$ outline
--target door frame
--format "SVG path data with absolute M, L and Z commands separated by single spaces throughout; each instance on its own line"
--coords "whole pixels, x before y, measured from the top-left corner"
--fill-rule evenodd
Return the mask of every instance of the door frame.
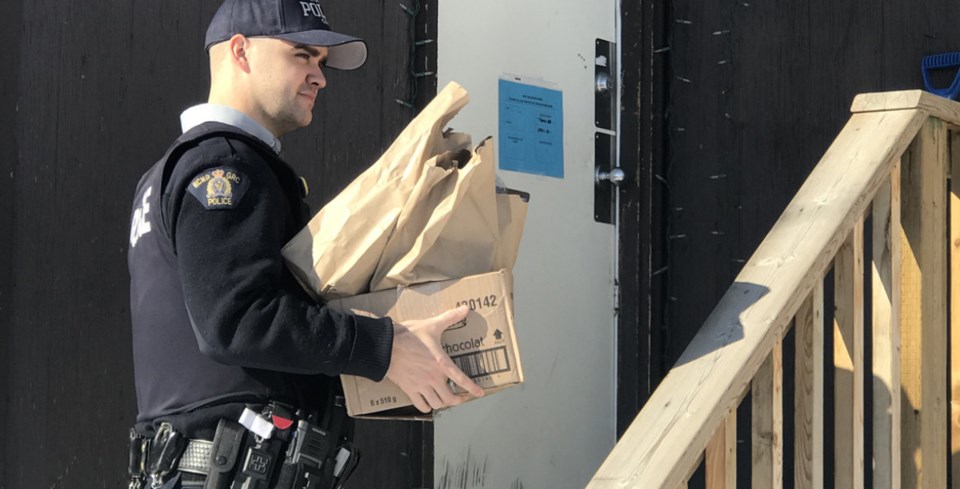
M 619 268 L 618 273 L 619 295 L 617 373 L 617 438 L 623 434 L 666 372 L 666 366 L 662 365 L 664 297 L 666 274 L 664 205 L 667 189 L 663 174 L 663 163 L 666 159 L 665 102 L 669 85 L 664 81 L 668 66 L 667 24 L 665 20 L 666 0 L 623 0 L 621 6 L 621 70 L 622 74 L 620 140 L 620 165 L 628 177 L 619 188 L 620 204 Z

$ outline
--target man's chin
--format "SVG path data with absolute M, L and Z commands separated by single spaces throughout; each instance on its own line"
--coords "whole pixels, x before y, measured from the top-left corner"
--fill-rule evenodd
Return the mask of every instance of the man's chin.
M 313 115 L 311 110 L 307 110 L 295 121 L 298 128 L 302 128 L 306 127 L 310 125 L 313 119 Z
M 288 124 L 289 129 L 284 132 L 288 133 L 298 129 L 307 128 L 311 123 L 313 118 L 311 114 L 294 119 L 289 119 Z

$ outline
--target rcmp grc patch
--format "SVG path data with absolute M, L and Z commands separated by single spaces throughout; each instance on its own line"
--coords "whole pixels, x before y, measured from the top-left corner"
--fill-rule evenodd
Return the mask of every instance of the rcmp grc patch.
M 189 184 L 188 189 L 193 196 L 197 198 L 204 207 L 209 210 L 224 209 L 233 209 L 238 205 L 249 186 L 247 177 L 232 167 L 218 167 L 200 173 Z

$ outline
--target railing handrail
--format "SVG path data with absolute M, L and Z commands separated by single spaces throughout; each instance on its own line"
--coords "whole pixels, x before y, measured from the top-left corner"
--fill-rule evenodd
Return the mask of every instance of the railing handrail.
M 588 485 L 592 489 L 634 487 L 673 489 L 683 484 L 718 427 L 750 388 L 750 382 L 783 334 L 802 303 L 830 267 L 834 256 L 893 168 L 929 116 L 960 126 L 960 104 L 918 90 L 859 95 L 854 99 L 851 118 L 734 281 L 678 361 L 647 402 Z

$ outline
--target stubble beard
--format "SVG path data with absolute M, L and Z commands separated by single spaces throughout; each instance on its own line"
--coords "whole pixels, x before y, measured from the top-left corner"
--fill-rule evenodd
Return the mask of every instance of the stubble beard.
M 280 103 L 274 114 L 274 119 L 277 125 L 285 134 L 301 128 L 307 127 L 312 121 L 312 107 L 305 107 L 304 102 L 300 100 L 300 95 L 298 94 L 293 98 Z

